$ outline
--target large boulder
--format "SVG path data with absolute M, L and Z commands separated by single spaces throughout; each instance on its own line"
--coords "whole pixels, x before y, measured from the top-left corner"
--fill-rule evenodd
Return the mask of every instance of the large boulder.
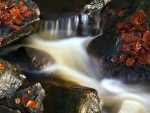
M 1 3 L 0 11 L 2 12 L 0 15 L 0 47 L 5 46 L 9 44 L 11 44 L 34 33 L 37 31 L 39 23 L 40 17 L 39 19 L 40 12 L 38 7 L 35 3 L 30 0 L 12 0 L 14 1 L 7 0 L 3 0 L 5 1 L 0 1 Z
M 101 113 L 100 108 L 100 100 L 99 98 L 96 90 L 91 88 L 84 87 L 78 86 L 79 87 L 71 86 L 58 85 L 54 85 L 47 91 L 48 95 L 46 98 L 45 103 L 45 108 L 44 112 L 47 113 Z
M 149 5 L 150 1 L 145 0 L 139 1 L 141 0 L 123 0 L 121 1 L 117 0 L 113 0 L 107 4 L 102 10 L 100 14 L 102 31 L 102 35 L 99 36 L 92 40 L 88 47 L 88 51 L 90 55 L 94 57 L 94 59 L 98 64 L 97 68 L 103 71 L 99 72 L 104 74 L 103 77 L 115 78 L 120 79 L 126 82 L 130 82 L 149 81 L 150 79 L 149 51 L 149 41 L 148 37 L 150 20 L 149 13 L 150 9 L 148 3 Z M 144 47 L 144 44 L 148 44 L 146 45 Z

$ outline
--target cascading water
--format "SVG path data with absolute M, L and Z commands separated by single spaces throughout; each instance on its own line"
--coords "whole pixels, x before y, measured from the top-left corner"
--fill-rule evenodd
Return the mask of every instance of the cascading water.
M 99 80 L 100 76 L 104 76 L 106 75 L 101 75 L 101 73 L 97 73 L 96 71 L 90 62 L 90 58 L 86 52 L 86 48 L 92 37 L 70 37 L 69 39 L 55 40 L 51 41 L 43 40 L 43 39 L 45 35 L 43 31 L 43 35 L 44 36 L 35 34 L 26 39 L 27 42 L 28 40 L 28 44 L 25 44 L 25 46 L 32 47 L 43 51 L 49 54 L 54 59 L 55 63 L 51 65 L 48 66 L 42 70 L 42 72 L 47 73 L 57 73 L 58 78 L 71 82 L 79 84 L 79 85 L 91 87 L 97 89 L 99 96 L 101 100 L 102 113 L 149 113 L 150 109 L 149 107 L 150 105 L 150 101 L 149 103 L 150 96 L 148 90 L 147 92 L 147 87 L 141 86 L 140 84 L 138 85 L 127 85 L 118 80 L 112 79 L 105 79 Z M 57 26 L 58 23 L 54 24 Z
M 8 47 L 15 50 L 15 48 L 23 45 L 41 50 L 49 54 L 54 59 L 55 63 L 46 67 L 42 70 L 42 72 L 47 73 L 57 73 L 58 78 L 71 82 L 73 82 L 83 86 L 86 86 L 94 88 L 98 91 L 101 102 L 102 113 L 149 113 L 150 109 L 150 91 L 148 90 L 148 86 L 143 86 L 139 84 L 133 85 L 127 85 L 118 80 L 112 79 L 100 79 L 100 76 L 106 76 L 98 72 L 95 68 L 91 63 L 91 59 L 86 51 L 86 47 L 93 37 L 72 37 L 77 35 L 76 32 L 79 21 L 78 15 L 74 17 L 53 21 L 42 21 L 39 30 L 38 34 L 35 34 L 31 36 L 24 40 L 28 42 L 27 44 L 22 44 L 13 46 Z M 7 53 L 1 53 L 1 55 Z

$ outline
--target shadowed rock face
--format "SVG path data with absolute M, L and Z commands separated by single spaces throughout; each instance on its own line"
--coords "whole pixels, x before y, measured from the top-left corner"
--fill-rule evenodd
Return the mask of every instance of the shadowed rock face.
M 1 106 L 0 104 L 0 113 L 21 113 L 21 112 L 17 110 L 13 110 L 7 107 Z
M 77 113 L 101 113 L 99 104 L 100 102 L 99 98 L 95 89 L 83 87 L 69 87 L 61 85 L 54 85 L 49 89 L 48 94 L 49 94 L 45 101 L 45 109 L 44 113 Z
M 29 58 L 36 69 L 40 70 L 49 65 L 53 64 L 54 62 L 54 61 L 51 57 L 51 56 L 44 52 L 36 49 L 35 48 L 27 47 L 24 46 L 18 49 L 21 50 L 25 51 L 25 52 Z
M 57 26 L 51 29 L 56 29 L 57 31 L 57 28 L 65 32 L 70 24 L 71 29 L 69 28 L 73 33 L 72 35 L 74 36 L 75 35 L 81 36 L 89 34 L 95 34 L 100 31 L 98 30 L 92 30 L 91 32 L 91 29 L 95 29 L 97 22 L 97 18 L 95 17 L 100 9 L 102 8 L 104 4 L 104 0 L 84 0 L 80 1 L 76 0 L 62 0 L 64 1 L 58 0 L 43 0 L 41 4 L 41 1 L 39 0 L 32 0 L 39 6 L 41 14 L 40 16 L 42 20 L 46 20 L 47 21 L 42 21 L 39 28 L 42 28 L 38 30 L 43 32 L 47 31 L 52 26 L 56 24 Z M 60 33 L 62 32 L 58 33 L 63 36 L 67 37 L 67 33 Z M 54 36 L 53 38 L 59 34 L 55 35 L 52 33 Z M 44 28 L 41 26 L 45 26 Z M 45 29 L 46 27 L 46 30 L 42 30 Z M 71 25 L 70 23 L 71 21 Z M 46 37 L 48 37 L 47 35 Z M 45 24 L 47 25 L 44 25 Z
M 125 63 L 121 64 L 117 62 L 113 63 L 111 60 L 112 57 L 115 56 L 119 58 L 120 54 L 124 52 L 122 52 L 122 47 L 124 43 L 124 42 L 121 36 L 121 33 L 116 32 L 116 24 L 120 22 L 123 22 L 127 20 L 133 15 L 137 13 L 137 11 L 142 10 L 144 10 L 147 15 L 147 18 L 145 24 L 149 26 L 149 20 L 150 18 L 149 13 L 150 9 L 148 5 L 150 2 L 145 0 L 139 1 L 141 0 L 127 0 L 119 1 L 113 0 L 110 2 L 102 9 L 101 14 L 101 19 L 102 35 L 97 37 L 91 41 L 91 42 L 88 47 L 88 51 L 90 55 L 94 57 L 94 58 L 98 64 L 97 68 L 100 69 L 100 68 L 104 71 L 100 72 L 104 74 L 104 77 L 110 77 L 117 78 L 123 80 L 127 82 L 131 82 L 148 81 L 150 80 L 150 65 L 148 64 L 144 65 L 140 64 L 136 59 L 135 63 L 132 66 L 128 67 Z M 118 16 L 118 12 L 122 9 L 128 9 L 128 11 L 123 15 L 125 16 Z M 117 4 L 120 3 L 120 5 Z M 113 14 L 112 12 L 113 10 Z
M 39 7 L 41 11 L 41 18 L 44 19 L 52 19 L 61 18 L 67 16 L 76 15 L 74 14 L 82 13 L 85 6 L 86 5 L 92 2 L 94 0 L 84 0 L 80 1 L 76 0 L 62 0 L 64 1 L 60 0 L 43 0 L 41 4 L 41 0 L 33 0 Z

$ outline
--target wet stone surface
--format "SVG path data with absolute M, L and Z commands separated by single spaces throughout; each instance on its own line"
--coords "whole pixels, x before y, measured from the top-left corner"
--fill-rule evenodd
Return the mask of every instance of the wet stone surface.
M 18 49 L 21 51 L 25 51 L 25 52 L 31 61 L 35 68 L 35 69 L 40 70 L 47 66 L 49 66 L 54 63 L 54 61 L 51 57 L 51 56 L 44 52 L 36 49 L 35 48 L 27 47 L 24 46 Z
M 25 77 L 18 66 L 15 64 L 13 64 L 9 62 L 5 61 L 1 59 L 0 60 L 0 98 L 2 98 L 9 95 L 17 90 L 22 84 L 23 80 Z
M 60 0 L 43 0 L 41 5 L 41 1 L 39 0 L 33 0 L 39 7 L 41 11 L 41 18 L 44 19 L 56 19 L 66 17 L 77 14 L 79 14 L 83 13 L 84 9 L 84 7 L 94 1 L 94 0 L 85 0 L 80 1 L 76 0 L 62 0 L 64 1 Z M 101 0 L 95 0 L 95 1 L 95 2 L 100 1 L 104 2 Z
M 0 104 L 0 113 L 21 113 L 21 112 L 17 110 L 13 110 L 7 107 L 1 106 Z
M 0 104 L 4 106 L 6 106 L 15 110 L 19 110 L 22 113 L 43 113 L 44 108 L 43 107 L 43 102 L 45 98 L 45 92 L 40 83 L 38 83 L 34 85 L 29 87 L 29 88 L 22 89 L 16 92 L 11 94 L 2 100 L 0 100 Z
M 81 36 L 91 34 L 99 34 L 99 30 L 95 30 L 97 26 L 97 20 L 96 16 L 98 12 L 104 5 L 104 0 L 84 0 L 80 1 L 76 0 L 71 0 L 73 1 L 67 0 L 62 1 L 60 0 L 43 0 L 42 5 L 40 0 L 32 0 L 39 6 L 41 13 L 41 18 L 42 20 L 46 20 L 48 21 L 43 21 L 41 26 L 40 31 L 42 31 L 41 34 L 39 32 L 40 36 L 44 30 L 44 32 L 46 31 L 50 28 L 49 27 L 54 25 L 54 31 L 55 29 L 56 27 L 56 31 L 57 33 L 57 28 L 59 29 L 60 23 L 61 25 L 60 30 L 64 31 L 66 32 L 67 30 L 72 32 L 75 33 L 71 35 L 75 36 L 73 35 Z M 60 34 L 61 38 L 67 38 L 70 33 L 69 34 L 65 33 L 63 35 L 60 31 Z M 54 35 L 53 38 L 57 37 L 59 33 L 55 34 L 52 35 Z M 69 26 L 70 24 L 70 28 Z M 54 33 L 56 32 L 52 32 Z M 48 37 L 47 35 L 46 37 Z M 93 31 L 90 31 L 91 30 Z
M 98 68 L 103 68 L 104 77 L 115 78 L 120 79 L 126 82 L 132 83 L 137 82 L 141 82 L 145 81 L 149 82 L 150 78 L 150 65 L 148 64 L 142 64 L 143 62 L 140 63 L 139 60 L 134 57 L 135 59 L 135 63 L 133 58 L 129 58 L 133 55 L 127 54 L 129 53 L 124 52 L 123 47 L 123 45 L 128 43 L 127 38 L 123 39 L 122 36 L 126 36 L 121 34 L 123 33 L 118 32 L 117 25 L 118 23 L 127 21 L 132 20 L 133 17 L 136 18 L 136 16 L 132 16 L 138 14 L 138 10 L 140 12 L 145 12 L 147 16 L 145 22 L 141 25 L 139 23 L 139 27 L 140 26 L 147 25 L 148 27 L 144 27 L 147 29 L 142 29 L 148 31 L 149 31 L 149 22 L 150 17 L 149 16 L 149 12 L 150 8 L 148 7 L 149 1 L 143 0 L 142 1 L 138 0 L 130 0 L 132 1 L 127 0 L 119 1 L 113 0 L 107 4 L 102 10 L 101 13 L 101 17 L 102 35 L 97 37 L 89 44 L 88 48 L 89 54 L 93 55 L 95 59 L 98 63 Z M 132 33 L 137 35 L 139 33 L 141 33 L 140 39 L 142 37 L 145 32 L 140 29 L 136 26 L 138 29 L 133 32 L 135 25 L 132 26 L 132 30 L 127 32 L 128 34 Z M 129 48 L 134 51 L 132 52 L 137 52 L 137 48 L 133 49 L 134 48 Z M 117 2 L 121 4 L 119 6 L 115 3 Z M 123 54 L 125 54 L 127 58 L 125 58 Z M 122 29 L 125 30 L 125 34 L 127 29 Z M 141 18 L 143 16 L 137 16 Z M 131 29 L 131 26 L 127 28 Z M 149 55 L 149 52 L 145 53 Z M 128 10 L 127 12 L 124 10 Z M 143 44 L 143 43 L 144 42 L 140 43 Z M 129 43 L 129 44 L 133 44 L 131 43 Z
M 78 87 L 72 87 L 61 85 L 54 85 L 49 89 L 48 94 L 47 98 L 46 96 L 45 104 L 45 108 L 44 113 L 49 113 L 47 112 L 54 113 L 101 113 L 100 108 L 100 100 L 95 89 L 80 86 Z

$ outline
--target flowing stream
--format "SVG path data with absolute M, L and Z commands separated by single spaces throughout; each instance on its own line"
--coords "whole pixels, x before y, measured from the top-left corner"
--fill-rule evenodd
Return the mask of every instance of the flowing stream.
M 102 113 L 149 113 L 150 111 L 150 91 L 148 87 L 149 86 L 137 84 L 135 85 L 127 85 L 118 80 L 112 79 L 104 79 L 106 78 L 101 79 L 100 80 L 101 76 L 105 76 L 96 69 L 93 65 L 91 58 L 86 51 L 88 44 L 94 37 L 94 36 L 77 37 L 75 31 L 76 31 L 79 19 L 76 15 L 75 17 L 68 18 L 60 20 L 54 21 L 45 21 L 41 22 L 41 23 L 38 34 L 35 34 L 25 39 L 26 43 L 8 47 L 9 48 L 5 48 L 10 51 L 19 47 L 23 45 L 41 50 L 47 53 L 54 59 L 55 63 L 46 67 L 41 71 L 45 73 L 57 73 L 58 78 L 71 82 L 76 83 L 80 85 L 94 88 L 98 91 L 101 102 Z M 1 54 L 6 54 L 5 52 L 1 52 Z M 97 26 L 97 29 L 99 29 L 99 26 Z M 48 76 L 48 74 L 47 75 L 44 76 Z M 99 34 L 94 34 L 97 35 Z
M 60 78 L 64 80 L 76 83 L 80 85 L 85 86 L 91 87 L 97 89 L 99 96 L 101 100 L 102 113 L 149 113 L 150 109 L 150 104 L 149 100 L 150 98 L 150 94 L 148 88 L 148 86 L 143 86 L 139 84 L 133 85 L 127 85 L 118 80 L 112 79 L 100 79 L 101 76 L 106 76 L 98 72 L 91 63 L 91 59 L 86 51 L 87 46 L 88 44 L 94 37 L 91 36 L 87 37 L 74 37 L 64 38 L 62 39 L 57 37 L 57 40 L 50 39 L 46 41 L 44 36 L 48 34 L 46 34 L 42 33 L 44 34 L 40 35 L 35 34 L 27 38 L 28 43 L 26 46 L 32 47 L 46 52 L 47 53 L 54 59 L 55 63 L 43 69 L 42 72 L 51 73 L 57 73 L 58 78 Z M 59 33 L 58 29 L 55 29 L 57 30 L 52 32 L 56 33 L 55 32 Z M 54 36 L 53 35 L 49 34 L 49 38 Z M 58 23 L 56 22 L 55 26 L 58 26 Z M 68 28 L 69 26 L 71 24 L 68 24 Z

